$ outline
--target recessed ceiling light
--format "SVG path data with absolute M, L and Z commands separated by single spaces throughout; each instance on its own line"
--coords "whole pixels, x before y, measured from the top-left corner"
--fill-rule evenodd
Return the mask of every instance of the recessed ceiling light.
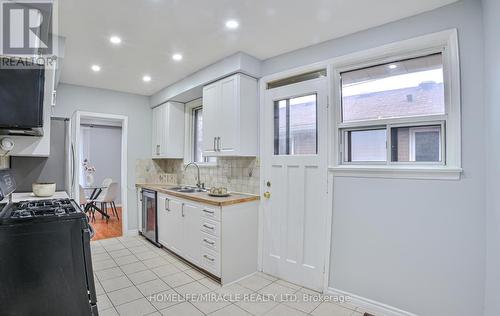
M 144 82 L 150 82 L 151 80 L 151 76 L 147 75 L 144 75 L 142 79 Z
M 121 42 L 121 38 L 117 36 L 111 36 L 110 38 L 110 42 L 113 44 L 120 44 Z
M 172 55 L 172 59 L 175 61 L 180 61 L 184 58 L 183 57 L 181 54 L 177 53 Z
M 239 22 L 235 20 L 227 20 L 225 24 L 228 29 L 235 29 L 239 27 Z
M 390 64 L 389 67 L 391 69 L 396 69 L 398 66 L 395 64 Z
M 99 72 L 101 69 L 102 68 L 98 65 L 92 65 L 91 68 L 94 72 Z

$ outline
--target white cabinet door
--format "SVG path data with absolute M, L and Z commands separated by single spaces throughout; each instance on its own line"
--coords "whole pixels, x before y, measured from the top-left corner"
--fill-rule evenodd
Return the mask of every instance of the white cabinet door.
M 183 158 L 184 152 L 184 120 L 184 104 L 175 102 L 168 102 L 153 109 L 152 128 L 152 158 Z
M 236 74 L 220 80 L 204 87 L 203 92 L 203 148 L 205 156 L 254 156 L 257 154 L 258 122 L 258 92 L 256 79 L 240 74 Z
M 165 236 L 165 242 L 164 246 L 178 254 L 181 255 L 183 254 L 183 235 L 182 237 L 183 230 L 182 205 L 183 203 L 177 200 L 167 197 L 167 211 L 166 215 Z
M 155 107 L 157 108 L 153 108 L 152 125 L 152 156 L 155 157 L 159 156 L 160 152 L 160 140 L 159 138 L 160 136 L 158 132 L 160 114 L 161 110 L 161 107 Z
M 201 213 L 201 208 L 185 203 L 183 207 L 183 249 L 183 256 L 192 263 L 199 264 L 200 260 L 200 235 L 201 233 L 199 229 Z
M 160 244 L 164 244 L 167 243 L 167 224 L 168 218 L 167 197 L 163 194 L 159 194 L 158 192 L 157 197 L 157 224 L 158 236 L 158 240 Z
M 235 151 L 235 144 L 237 136 L 239 130 L 237 125 L 239 120 L 237 113 L 239 108 L 238 95 L 239 88 L 238 81 L 239 81 L 237 76 L 232 76 L 220 81 L 220 116 L 219 120 L 220 124 L 218 146 L 221 154 L 228 154 Z
M 203 87 L 203 147 L 204 155 L 209 156 L 213 156 L 217 154 L 216 147 L 216 139 L 219 135 L 218 134 L 218 130 L 221 123 L 219 120 L 219 107 L 220 84 L 216 82 L 216 83 Z

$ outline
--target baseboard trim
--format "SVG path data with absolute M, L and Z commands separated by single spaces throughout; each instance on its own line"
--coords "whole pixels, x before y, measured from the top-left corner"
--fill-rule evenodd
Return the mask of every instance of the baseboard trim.
M 127 231 L 125 235 L 128 236 L 136 236 L 140 233 L 138 233 L 138 229 L 131 229 Z
M 327 294 L 339 296 L 349 296 L 352 304 L 360 307 L 361 308 L 360 312 L 366 312 L 371 313 L 376 315 L 391 316 L 418 316 L 418 315 L 387 305 L 379 302 L 356 295 L 351 293 L 330 287 L 327 287 Z

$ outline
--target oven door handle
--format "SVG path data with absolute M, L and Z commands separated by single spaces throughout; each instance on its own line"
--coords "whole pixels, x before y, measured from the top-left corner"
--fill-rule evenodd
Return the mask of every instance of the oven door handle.
M 92 226 L 88 225 L 88 228 L 83 229 L 83 246 L 85 266 L 85 270 L 89 295 L 90 305 L 95 305 L 97 301 L 97 297 L 95 288 L 93 271 L 90 246 L 90 240 L 94 233 Z

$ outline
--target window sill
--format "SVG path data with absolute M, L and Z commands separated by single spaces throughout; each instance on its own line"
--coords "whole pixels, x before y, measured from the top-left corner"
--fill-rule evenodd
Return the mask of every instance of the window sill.
M 350 165 L 348 166 L 333 166 L 329 167 L 329 171 L 332 172 L 334 177 L 346 177 L 369 178 L 407 179 L 436 180 L 460 180 L 463 169 L 459 168 L 446 167 L 412 166 L 356 166 Z

